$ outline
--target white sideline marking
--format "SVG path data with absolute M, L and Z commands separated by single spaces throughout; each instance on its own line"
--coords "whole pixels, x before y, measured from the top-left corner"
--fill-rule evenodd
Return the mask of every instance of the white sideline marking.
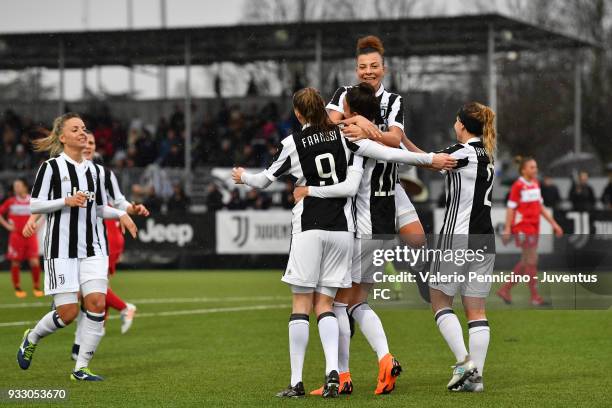
M 207 297 L 185 298 L 155 298 L 133 299 L 129 299 L 130 303 L 137 304 L 154 304 L 177 303 L 206 303 L 215 302 L 250 301 L 281 300 L 289 300 L 291 297 L 283 296 L 256 296 L 254 297 Z M 25 308 L 46 307 L 50 307 L 51 303 L 51 299 L 47 302 L 14 303 L 10 304 L 0 304 L 0 309 L 12 309 Z
M 260 310 L 290 308 L 291 307 L 289 303 L 285 304 L 263 305 L 242 306 L 222 308 L 197 309 L 193 310 L 182 310 L 162 312 L 140 313 L 137 312 L 136 317 L 140 318 L 155 317 L 180 316 L 183 315 L 209 314 L 228 312 L 251 311 Z M 37 323 L 37 321 L 19 321 L 15 322 L 10 322 L 0 323 L 0 327 L 14 327 L 31 325 Z M 121 317 L 117 314 L 109 316 L 109 319 L 117 319 Z

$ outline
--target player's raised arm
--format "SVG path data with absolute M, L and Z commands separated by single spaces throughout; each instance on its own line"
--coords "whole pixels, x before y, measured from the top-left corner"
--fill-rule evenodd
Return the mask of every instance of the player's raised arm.
M 284 139 L 279 145 L 276 153 L 267 169 L 261 172 L 254 174 L 246 172 L 244 168 L 240 167 L 232 169 L 232 179 L 237 184 L 245 184 L 252 187 L 262 189 L 267 187 L 274 181 L 283 175 L 288 174 L 294 165 L 291 159 L 292 154 L 296 149 L 293 139 L 291 135 Z

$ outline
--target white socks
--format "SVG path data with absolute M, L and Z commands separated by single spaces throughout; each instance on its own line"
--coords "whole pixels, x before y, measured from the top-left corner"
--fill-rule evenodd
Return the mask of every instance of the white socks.
M 327 376 L 333 370 L 338 371 L 338 353 L 339 325 L 334 312 L 324 312 L 317 317 L 318 323 L 319 333 L 325 357 L 326 365 L 325 372 Z
M 48 312 L 42 319 L 41 318 L 34 328 L 28 335 L 28 340 L 32 343 L 37 344 L 41 338 L 45 337 L 53 333 L 59 329 L 65 327 L 66 325 L 60 318 L 56 310 Z
M 349 372 L 349 362 L 350 342 L 351 338 L 350 333 L 350 325 L 347 310 L 347 304 L 336 302 L 334 302 L 334 310 L 338 323 L 339 330 L 338 353 L 338 363 L 339 373 Z
M 455 356 L 457 362 L 463 361 L 468 354 L 465 344 L 461 325 L 453 310 L 449 308 L 445 308 L 436 312 L 435 317 L 436 322 L 441 333 L 451 350 Z
M 470 355 L 478 370 L 478 375 L 482 376 L 490 338 L 490 329 L 487 319 L 481 320 L 473 320 L 468 322 L 469 332 L 469 345 Z
M 75 370 L 87 367 L 95 352 L 104 334 L 104 312 L 98 313 L 87 311 L 84 318 L 81 320 L 79 329 L 80 333 L 80 348 L 78 357 L 75 366 Z
M 362 303 L 352 307 L 349 312 L 349 313 L 359 325 L 360 329 L 372 348 L 376 353 L 379 361 L 389 352 L 389 349 L 386 336 L 381 322 L 378 316 L 370 307 L 367 303 Z
M 83 330 L 84 324 L 82 324 L 84 319 L 86 315 L 85 311 L 81 309 L 76 319 L 75 320 L 76 327 L 74 344 L 80 345 L 82 342 Z
M 291 387 L 302 381 L 302 375 L 304 360 L 309 338 L 309 316 L 306 314 L 294 314 L 291 314 L 288 327 L 289 331 L 289 344 L 291 371 Z

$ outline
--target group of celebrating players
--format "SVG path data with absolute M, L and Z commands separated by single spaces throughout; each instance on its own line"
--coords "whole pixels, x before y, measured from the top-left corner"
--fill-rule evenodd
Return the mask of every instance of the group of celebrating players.
M 291 373 L 290 385 L 276 395 L 280 397 L 305 397 L 302 373 L 309 336 L 309 315 L 315 312 L 326 363 L 324 385 L 310 393 L 327 398 L 354 391 L 349 367 L 350 343 L 356 322 L 378 358 L 377 395 L 391 393 L 403 368 L 390 351 L 382 321 L 367 302 L 374 283 L 371 252 L 384 243 L 377 237 L 398 234 L 405 244 L 415 248 L 428 245 L 418 214 L 398 180 L 398 164 L 417 166 L 444 173 L 446 190 L 445 217 L 437 244 L 438 248 L 454 247 L 453 236 L 494 235 L 490 214 L 496 144 L 493 110 L 477 102 L 467 103 L 459 109 L 454 126 L 457 143 L 437 153 L 424 153 L 405 136 L 402 97 L 385 89 L 382 83 L 386 71 L 383 46 L 379 38 L 370 35 L 358 40 L 356 62 L 358 85 L 339 88 L 326 106 L 317 89 L 306 88 L 294 93 L 293 110 L 303 129 L 283 139 L 269 168 L 255 175 L 236 167 L 231 174 L 234 182 L 264 189 L 284 174 L 296 178 L 289 259 L 282 281 L 290 285 L 294 300 L 288 326 Z M 111 170 L 93 162 L 95 140 L 77 113 L 58 116 L 49 137 L 35 141 L 35 149 L 48 152 L 52 157 L 41 165 L 29 197 L 25 180 L 14 182 L 14 197 L 0 206 L 0 215 L 9 211 L 9 222 L 0 216 L 0 223 L 11 232 L 8 252 L 16 295 L 21 298 L 26 296 L 19 283 L 19 265 L 27 259 L 32 269 L 35 296 L 42 296 L 39 284 L 40 268 L 36 235 L 39 217 L 46 213 L 43 250 L 46 295 L 52 295 L 54 308 L 25 333 L 16 358 L 21 368 L 28 369 L 39 341 L 76 320 L 78 325 L 72 352 L 76 362 L 72 380 L 97 381 L 104 379 L 89 369 L 89 363 L 104 334 L 104 324 L 109 305 L 121 311 L 124 333 L 130 327 L 136 307 L 121 300 L 108 286 L 108 276 L 113 274 L 124 243 L 118 225 L 135 237 L 138 230 L 129 215 L 150 215 L 146 207 L 126 201 Z M 484 390 L 482 377 L 490 336 L 485 306 L 491 283 L 440 283 L 419 281 L 420 295 L 431 304 L 438 328 L 456 359 L 448 389 L 455 391 L 480 392 Z M 557 235 L 563 232 L 542 206 L 532 158 L 521 163 L 522 179 L 511 190 L 505 235 L 520 233 L 524 255 L 514 272 L 535 275 L 537 237 L 540 213 L 552 223 Z M 455 294 L 460 293 L 468 321 L 469 345 L 465 344 L 462 327 L 452 308 Z M 493 244 L 484 259 L 464 266 L 488 275 L 494 270 L 495 251 Z M 448 272 L 457 265 L 421 262 L 414 265 L 413 272 Z M 507 302 L 511 302 L 509 284 L 497 293 Z M 534 284 L 531 288 L 533 304 L 543 303 Z
M 391 353 L 380 318 L 366 302 L 374 281 L 368 258 L 383 242 L 376 237 L 398 234 L 407 245 L 420 248 L 426 245 L 425 234 L 415 209 L 397 179 L 397 162 L 445 172 L 447 193 L 446 212 L 439 245 L 448 246 L 455 234 L 470 234 L 494 235 L 490 214 L 496 140 L 493 110 L 479 103 L 469 103 L 460 108 L 454 127 L 458 143 L 438 153 L 424 153 L 409 140 L 404 133 L 402 96 L 387 91 L 382 84 L 385 72 L 383 44 L 376 36 L 366 36 L 357 42 L 356 71 L 360 84 L 338 89 L 327 106 L 316 89 L 308 88 L 298 91 L 293 98 L 293 109 L 303 129 L 283 139 L 271 165 L 261 173 L 251 174 L 238 167 L 232 173 L 233 181 L 262 189 L 283 175 L 292 175 L 296 180 L 289 261 L 282 281 L 290 285 L 293 295 L 293 309 L 289 321 L 289 343 L 291 378 L 288 388 L 278 393 L 278 397 L 300 397 L 305 395 L 302 372 L 309 331 L 309 315 L 313 309 L 316 316 L 326 364 L 324 385 L 310 394 L 332 397 L 353 392 L 353 385 L 349 369 L 349 350 L 353 324 L 357 323 L 378 358 L 378 379 L 375 394 L 391 393 L 403 368 Z M 421 282 L 421 295 L 431 303 L 437 325 L 457 359 L 448 389 L 479 392 L 483 390 L 482 374 L 490 336 L 484 301 L 490 289 L 490 284 L 429 284 Z M 452 309 L 453 296 L 460 291 L 469 323 L 469 353 L 464 343 L 461 324 Z M 485 260 L 468 266 L 490 274 L 494 264 L 494 244 Z M 424 262 L 414 268 L 421 273 L 429 266 Z M 437 264 L 431 266 L 439 271 L 449 266 Z

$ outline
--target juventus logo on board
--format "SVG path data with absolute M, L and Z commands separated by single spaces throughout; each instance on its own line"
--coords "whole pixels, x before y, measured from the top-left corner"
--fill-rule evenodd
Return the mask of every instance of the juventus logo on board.
M 237 227 L 236 235 L 231 240 L 239 246 L 237 247 L 241 247 L 245 245 L 248 239 L 249 233 L 249 221 L 248 217 L 244 216 L 233 216 L 232 219 L 236 221 Z

